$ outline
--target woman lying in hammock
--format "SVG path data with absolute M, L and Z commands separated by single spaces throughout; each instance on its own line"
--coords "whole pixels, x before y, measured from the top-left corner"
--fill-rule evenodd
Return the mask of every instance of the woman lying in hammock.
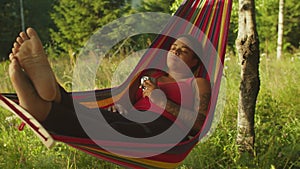
M 144 123 L 133 121 L 125 117 L 136 116 L 147 117 L 147 113 L 161 110 L 176 118 L 181 110 L 185 113 L 179 119 L 184 124 L 189 124 L 193 122 L 192 127 L 188 135 L 195 135 L 201 128 L 204 123 L 210 100 L 210 84 L 206 79 L 194 77 L 191 72 L 195 72 L 202 62 L 189 46 L 192 46 L 193 40 L 188 36 L 181 36 L 172 44 L 168 53 L 167 60 L 168 72 L 150 70 L 145 73 L 151 78 L 145 79 L 141 86 L 140 79 L 137 79 L 130 88 L 130 101 L 136 111 L 128 110 L 128 105 L 122 105 L 116 104 L 106 109 L 100 109 L 100 111 L 109 125 L 119 132 L 130 137 L 144 138 L 154 136 L 163 132 L 173 124 L 173 121 L 164 116 L 160 116 L 153 121 Z M 73 101 L 71 97 L 57 82 L 54 74 L 51 68 L 41 42 L 36 32 L 32 28 L 28 28 L 26 32 L 21 32 L 15 42 L 10 56 L 11 63 L 9 67 L 9 72 L 11 80 L 19 99 L 20 105 L 41 122 L 48 131 L 60 134 L 79 137 L 88 137 L 88 135 L 80 124 L 78 118 L 84 118 L 88 124 L 95 124 L 100 123 L 96 120 L 99 113 L 99 109 L 89 109 L 82 105 Z M 102 133 L 110 132 L 111 128 L 100 124 L 101 127 L 96 129 L 97 132 Z M 161 97 L 161 93 L 156 91 L 163 91 L 167 97 Z M 178 125 L 178 135 L 182 131 Z M 196 116 L 191 116 L 192 112 L 196 112 Z M 187 66 L 189 71 L 183 68 Z M 75 110 L 74 106 L 80 109 Z M 193 99 L 186 99 L 188 97 Z

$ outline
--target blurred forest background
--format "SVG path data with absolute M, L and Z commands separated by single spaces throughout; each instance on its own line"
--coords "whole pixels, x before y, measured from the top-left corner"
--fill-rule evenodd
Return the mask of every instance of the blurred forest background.
M 299 97 L 300 93 L 299 83 L 300 79 L 300 5 L 299 0 L 285 0 L 283 18 L 283 42 L 281 59 L 277 59 L 278 18 L 279 10 L 279 0 L 255 0 L 257 29 L 260 43 L 260 59 L 259 68 L 261 84 L 255 111 L 255 145 L 254 156 L 249 157 L 240 154 L 236 143 L 237 127 L 237 117 L 240 75 L 240 61 L 237 55 L 235 43 L 238 31 L 238 0 L 233 0 L 233 4 L 225 64 L 223 81 L 226 85 L 226 104 L 213 133 L 208 139 L 198 144 L 178 169 L 221 168 L 232 168 L 245 169 L 252 168 L 289 169 L 300 168 L 300 101 Z M 80 51 L 93 33 L 103 26 L 120 17 L 140 12 L 162 12 L 170 14 L 174 13 L 182 0 L 40 0 L 0 0 L 0 93 L 14 92 L 8 76 L 8 56 L 15 38 L 22 29 L 32 27 L 36 29 L 42 40 L 49 57 L 50 61 L 58 80 L 68 91 L 71 87 L 74 62 Z M 22 132 L 18 131 L 19 120 L 14 118 L 11 113 L 0 108 L 0 168 L 89 168 L 95 168 L 108 169 L 121 167 L 92 157 L 61 143 L 49 150 L 45 148 L 35 135 L 27 128 Z M 144 34 L 129 38 L 115 46 L 103 62 L 106 67 L 101 68 L 104 73 L 100 74 L 97 84 L 101 87 L 110 87 L 110 82 L 105 80 L 111 78 L 119 63 L 124 59 L 126 54 L 147 48 L 156 35 L 151 34 Z
M 17 35 L 22 29 L 22 23 L 25 28 L 30 26 L 36 29 L 47 49 L 55 53 L 55 57 L 63 57 L 62 53 L 76 53 L 82 48 L 89 37 L 94 32 L 102 26 L 122 16 L 125 16 L 133 13 L 149 11 L 154 12 L 162 12 L 172 14 L 177 8 L 181 0 L 87 0 L 45 0 L 41 1 L 29 0 L 18 0 L 14 1 L 6 0 L 0 0 L 0 8 L 2 9 L 0 15 L 0 60 L 4 60 L 8 58 L 8 54 Z M 276 53 L 278 22 L 278 14 L 279 6 L 278 0 L 255 0 L 256 6 L 256 14 L 257 26 L 260 42 L 260 53 L 270 58 L 275 51 Z M 293 54 L 298 52 L 300 40 L 300 4 L 298 0 L 287 0 L 284 5 L 284 20 L 283 49 L 285 53 Z M 238 21 L 238 6 L 237 1 L 234 1 L 231 19 L 230 32 L 228 42 L 228 50 L 235 52 L 235 40 L 237 35 Z M 144 36 L 132 40 L 127 47 L 134 47 L 138 49 L 143 49 L 148 46 L 147 41 L 148 36 Z M 21 11 L 23 11 L 23 20 Z

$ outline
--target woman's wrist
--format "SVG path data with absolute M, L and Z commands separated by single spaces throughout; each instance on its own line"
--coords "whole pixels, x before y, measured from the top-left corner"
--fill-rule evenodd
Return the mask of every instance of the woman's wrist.
M 167 100 L 166 96 L 165 95 L 161 90 L 157 89 L 153 90 L 149 96 L 150 101 L 155 104 L 163 108 L 165 108 Z

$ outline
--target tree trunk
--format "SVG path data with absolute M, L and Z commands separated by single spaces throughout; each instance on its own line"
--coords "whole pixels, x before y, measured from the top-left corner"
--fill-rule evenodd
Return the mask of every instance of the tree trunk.
M 254 0 L 239 0 L 239 27 L 238 36 L 236 40 L 236 45 L 238 53 L 241 63 L 241 78 L 238 108 L 237 138 L 237 143 L 239 147 L 240 152 L 246 152 L 253 153 L 254 147 L 255 136 L 254 127 L 254 118 L 257 95 L 258 95 L 260 84 L 258 66 L 259 68 L 259 43 L 258 36 L 256 28 L 255 11 L 255 7 Z
M 282 51 L 283 37 L 283 24 L 284 12 L 283 14 L 284 8 L 284 0 L 279 0 L 279 6 L 278 23 L 278 33 L 277 50 L 277 57 L 278 61 L 280 59 L 282 55 Z

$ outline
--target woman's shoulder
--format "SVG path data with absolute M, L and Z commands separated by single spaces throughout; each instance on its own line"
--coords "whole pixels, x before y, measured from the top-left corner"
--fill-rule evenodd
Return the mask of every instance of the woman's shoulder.
M 205 90 L 208 91 L 206 90 L 211 90 L 211 85 L 209 81 L 210 80 L 208 80 L 204 78 L 200 78 L 202 77 L 198 78 L 200 77 L 196 78 L 195 77 L 195 81 L 199 89 Z
M 196 80 L 196 81 L 200 83 L 206 83 L 210 84 L 209 80 L 205 79 L 207 78 L 198 77 L 194 79 Z

